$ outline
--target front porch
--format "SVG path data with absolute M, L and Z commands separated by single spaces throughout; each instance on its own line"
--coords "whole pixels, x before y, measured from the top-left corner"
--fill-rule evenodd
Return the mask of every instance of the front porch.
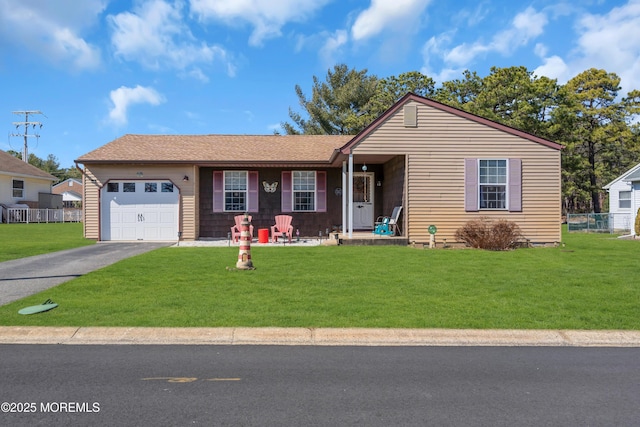
M 349 153 L 342 165 L 342 222 L 345 225 L 340 236 L 344 241 L 362 240 L 361 244 L 389 244 L 387 240 L 404 240 L 404 244 L 408 244 L 407 222 L 405 216 L 406 208 L 403 210 L 398 224 L 401 236 L 380 236 L 372 233 L 379 218 L 392 215 L 393 208 L 406 206 L 406 156 L 402 155 L 362 154 L 356 155 Z
M 409 239 L 405 236 L 384 236 L 375 234 L 370 231 L 353 231 L 351 237 L 351 238 L 340 236 L 339 244 L 344 245 L 364 246 L 367 245 L 388 245 L 407 246 L 409 243 Z

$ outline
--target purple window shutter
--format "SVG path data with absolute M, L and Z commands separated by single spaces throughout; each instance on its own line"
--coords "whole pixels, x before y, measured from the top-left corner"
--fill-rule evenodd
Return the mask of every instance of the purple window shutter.
M 522 170 L 521 159 L 515 159 L 513 158 L 508 160 L 509 175 L 508 179 L 509 191 L 509 203 L 508 207 L 511 212 L 522 212 Z
M 477 159 L 473 158 L 467 158 L 465 161 L 465 203 L 465 211 L 470 212 L 478 212 L 478 198 L 479 194 L 478 179 L 478 166 Z
M 247 212 L 259 212 L 259 179 L 257 171 L 248 171 L 248 201 Z
M 327 175 L 326 171 L 317 171 L 316 176 L 316 199 L 317 203 L 316 210 L 318 212 L 327 212 L 327 194 L 326 187 Z
M 281 208 L 282 212 L 293 212 L 292 205 L 292 171 L 282 171 L 281 178 Z
M 223 212 L 224 208 L 224 176 L 222 171 L 213 171 L 213 212 Z

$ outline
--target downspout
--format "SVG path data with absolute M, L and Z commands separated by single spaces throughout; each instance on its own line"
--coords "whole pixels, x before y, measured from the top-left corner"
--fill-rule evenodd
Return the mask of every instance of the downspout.
M 86 226 L 87 226 L 85 206 L 86 206 L 86 192 L 87 186 L 85 181 L 86 175 L 83 169 L 79 166 L 78 162 L 74 160 L 75 168 L 80 172 L 82 177 L 83 177 L 82 182 L 82 208 L 83 238 L 87 233 Z M 98 233 L 98 240 L 100 240 L 100 228 L 102 227 L 97 227 L 99 228 Z

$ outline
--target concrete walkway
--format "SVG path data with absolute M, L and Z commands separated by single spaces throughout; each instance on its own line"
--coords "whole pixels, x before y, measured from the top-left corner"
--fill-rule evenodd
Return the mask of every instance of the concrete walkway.
M 183 345 L 296 345 L 319 346 L 560 346 L 583 347 L 640 347 L 640 331 L 589 331 L 567 330 L 467 330 L 445 329 L 368 329 L 346 328 L 191 328 L 65 327 L 32 327 L 0 326 L 0 344 L 70 344 L 75 345 L 92 344 Z

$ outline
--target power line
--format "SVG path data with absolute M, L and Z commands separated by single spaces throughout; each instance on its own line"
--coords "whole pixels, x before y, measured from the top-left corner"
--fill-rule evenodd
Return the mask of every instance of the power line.
M 24 141 L 23 147 L 22 158 L 23 161 L 28 163 L 28 137 L 34 137 L 38 138 L 41 136 L 36 132 L 29 134 L 28 131 L 30 126 L 34 129 L 38 128 L 38 129 L 42 128 L 43 124 L 38 121 L 30 121 L 29 116 L 38 115 L 42 115 L 46 117 L 41 111 L 37 110 L 28 110 L 26 111 L 14 111 L 11 113 L 18 115 L 24 115 L 25 120 L 21 122 L 13 122 L 12 124 L 18 129 L 22 126 L 24 126 L 24 133 L 12 133 L 11 136 L 18 137 L 23 137 Z

